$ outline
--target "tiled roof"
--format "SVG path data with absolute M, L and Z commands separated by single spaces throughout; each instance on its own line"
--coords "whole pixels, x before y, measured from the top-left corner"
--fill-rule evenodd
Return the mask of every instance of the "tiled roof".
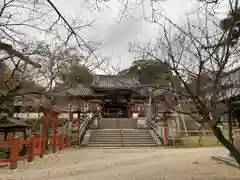
M 147 97 L 149 93 L 148 92 L 148 88 L 146 87 L 141 87 L 139 81 L 135 78 L 126 76 L 114 75 L 98 75 L 94 76 L 93 81 L 91 87 L 88 87 L 80 84 L 73 86 L 66 87 L 68 85 L 64 85 L 58 86 L 62 88 L 54 88 L 56 89 L 52 92 L 48 93 L 48 95 L 59 96 L 69 96 L 67 95 L 74 96 L 103 96 L 107 94 L 103 94 L 97 93 L 94 90 L 98 88 L 111 89 L 127 89 L 131 90 L 137 94 L 138 95 Z M 155 89 L 153 91 L 153 97 L 160 96 L 163 92 L 163 90 Z
M 80 95 L 86 96 L 91 95 L 93 94 L 93 90 L 89 87 L 84 86 L 80 84 L 78 84 L 78 85 L 70 87 L 65 86 L 67 87 L 63 88 L 65 87 L 58 88 L 60 89 L 56 88 L 51 92 L 47 93 L 48 95 L 53 96 L 69 96 L 67 95 L 74 96 L 82 96 Z
M 139 81 L 135 78 L 130 77 L 126 76 L 112 75 L 96 75 L 93 80 L 92 86 L 95 88 L 101 88 L 118 89 L 125 89 L 134 88 L 140 85 Z
M 135 91 L 138 95 L 147 97 L 149 95 L 148 88 L 144 87 L 145 88 L 137 88 Z M 154 89 L 152 92 L 152 96 L 155 97 L 156 97 L 163 94 L 164 91 L 159 89 Z
M 28 126 L 27 123 L 26 124 L 23 120 L 14 118 L 9 118 L 5 117 L 1 119 L 0 120 L 0 128 L 10 127 L 14 127 L 18 126 L 19 128 L 19 126 L 22 127 L 26 127 Z
M 71 88 L 67 90 L 68 94 L 75 96 L 82 96 L 80 95 L 88 96 L 93 95 L 93 90 L 91 88 L 83 86 L 84 85 L 78 84 L 77 87 L 71 87 Z

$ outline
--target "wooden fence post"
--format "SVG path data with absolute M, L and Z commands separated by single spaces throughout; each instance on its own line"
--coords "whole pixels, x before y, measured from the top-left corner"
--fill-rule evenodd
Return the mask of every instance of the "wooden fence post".
M 65 139 L 64 137 L 65 141 L 65 147 L 70 147 L 70 140 L 69 135 L 65 135 Z
M 64 137 L 61 133 L 59 136 L 59 150 L 62 150 L 64 147 Z
M 34 143 L 35 141 L 35 146 L 39 152 L 40 149 L 40 151 L 41 152 L 41 142 L 42 138 L 41 138 L 40 134 L 36 134 L 35 139 Z M 42 154 L 40 153 L 40 155 Z
M 21 141 L 19 137 L 14 137 L 11 143 L 11 147 L 10 162 L 10 169 L 17 169 L 17 162 L 19 158 L 20 145 Z
M 28 162 L 32 162 L 34 160 L 35 146 L 35 136 L 33 135 L 29 138 L 28 143 Z

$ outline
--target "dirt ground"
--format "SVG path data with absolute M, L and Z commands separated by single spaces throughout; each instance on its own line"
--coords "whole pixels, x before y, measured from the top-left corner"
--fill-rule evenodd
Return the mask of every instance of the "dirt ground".
M 69 149 L 55 154 L 48 155 L 42 159 L 37 158 L 33 163 L 29 163 L 19 162 L 19 169 L 14 171 L 4 168 L 0 168 L 0 179 L 3 180 L 80 180 L 240 180 L 240 170 L 227 165 L 218 163 L 210 158 L 213 155 L 226 155 L 227 153 L 225 149 L 219 147 L 217 148 L 206 148 L 184 149 L 83 149 Z

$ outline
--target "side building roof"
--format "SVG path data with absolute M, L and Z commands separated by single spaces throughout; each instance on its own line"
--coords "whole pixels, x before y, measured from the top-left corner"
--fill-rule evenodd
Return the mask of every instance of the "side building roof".
M 26 122 L 20 119 L 7 117 L 2 117 L 0 120 L 0 132 L 4 131 L 6 129 L 10 129 L 14 130 L 15 128 L 15 130 L 20 128 L 21 129 L 27 128 L 28 126 Z

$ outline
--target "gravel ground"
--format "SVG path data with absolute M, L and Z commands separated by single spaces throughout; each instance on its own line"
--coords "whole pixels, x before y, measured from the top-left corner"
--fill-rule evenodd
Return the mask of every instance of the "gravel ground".
M 4 168 L 0 168 L 0 179 L 3 180 L 71 180 L 240 180 L 240 170 L 224 164 L 220 164 L 210 159 L 210 155 L 225 155 L 228 153 L 222 148 L 209 148 L 187 149 L 88 149 L 81 148 L 83 149 L 69 149 L 55 154 L 48 155 L 42 159 L 38 158 L 32 163 L 19 162 L 19 169 L 14 171 Z

